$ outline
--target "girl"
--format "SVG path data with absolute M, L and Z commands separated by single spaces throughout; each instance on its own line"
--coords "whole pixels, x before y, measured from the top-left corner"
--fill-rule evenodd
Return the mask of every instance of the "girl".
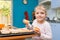
M 44 6 L 40 5 L 41 6 L 37 6 L 35 9 L 35 14 L 34 14 L 36 19 L 33 21 L 32 26 L 30 25 L 29 21 L 24 19 L 23 23 L 24 22 L 26 25 L 28 29 L 29 27 L 31 30 L 33 25 L 33 30 L 37 33 L 37 36 L 31 38 L 34 40 L 52 40 L 52 38 L 51 27 L 49 23 L 45 20 L 47 14 L 46 13 L 46 8 L 45 10 Z

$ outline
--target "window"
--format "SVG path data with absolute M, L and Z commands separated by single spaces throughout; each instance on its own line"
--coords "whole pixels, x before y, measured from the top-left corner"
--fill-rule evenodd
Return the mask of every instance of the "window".
M 6 25 L 12 24 L 12 1 L 10 0 L 0 0 L 0 24 L 2 24 L 2 23 Z

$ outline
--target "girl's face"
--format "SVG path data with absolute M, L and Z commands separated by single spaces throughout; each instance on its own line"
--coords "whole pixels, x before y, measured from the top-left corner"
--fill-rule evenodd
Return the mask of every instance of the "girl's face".
M 41 10 L 36 10 L 35 12 L 35 16 L 38 21 L 44 21 L 46 16 L 46 15 L 45 11 Z

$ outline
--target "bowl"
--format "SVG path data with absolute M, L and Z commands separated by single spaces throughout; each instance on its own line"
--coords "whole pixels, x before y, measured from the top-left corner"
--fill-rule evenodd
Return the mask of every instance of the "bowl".
M 5 25 L 6 24 L 0 24 L 0 29 L 2 29 Z

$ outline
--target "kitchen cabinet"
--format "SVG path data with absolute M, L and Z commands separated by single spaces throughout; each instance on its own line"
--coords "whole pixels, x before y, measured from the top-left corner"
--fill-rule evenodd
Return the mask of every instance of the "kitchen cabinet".
M 13 0 L 13 16 L 12 14 L 13 18 L 13 23 L 12 21 L 13 25 L 14 26 L 18 28 L 24 28 L 25 26 L 24 22 L 23 24 L 23 20 L 25 17 L 24 12 L 27 11 L 28 12 L 29 20 L 32 20 L 32 13 L 34 10 L 35 6 L 37 6 L 38 2 L 38 0 L 27 0 L 28 3 L 26 4 L 23 3 L 23 0 Z
M 60 40 L 60 23 L 51 23 L 52 32 L 53 40 Z
M 56 8 L 60 7 L 60 0 L 51 0 L 51 6 L 52 8 Z

